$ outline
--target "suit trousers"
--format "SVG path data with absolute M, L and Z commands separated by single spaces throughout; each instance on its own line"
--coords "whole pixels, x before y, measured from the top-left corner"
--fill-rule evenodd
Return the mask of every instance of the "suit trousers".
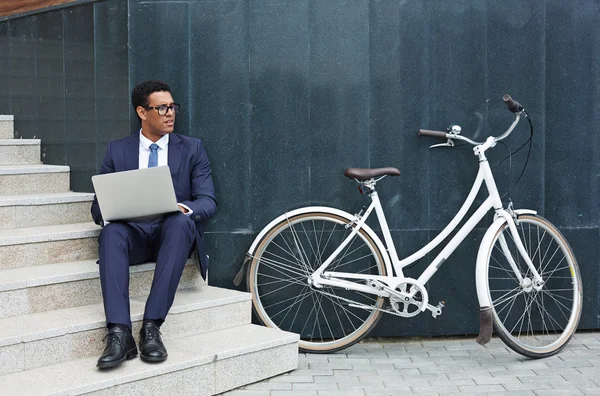
M 105 314 L 107 323 L 122 324 L 132 327 L 130 312 L 129 289 L 129 266 L 149 261 L 157 261 L 150 292 L 145 305 L 144 319 L 164 320 L 172 304 L 185 264 L 194 245 L 195 237 L 195 226 L 193 220 L 180 212 L 164 216 L 160 219 L 130 222 L 112 222 L 104 227 L 99 238 L 99 256 L 100 276 Z

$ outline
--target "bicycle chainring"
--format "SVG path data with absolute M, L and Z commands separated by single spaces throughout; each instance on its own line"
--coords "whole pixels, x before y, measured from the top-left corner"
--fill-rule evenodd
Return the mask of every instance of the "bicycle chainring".
M 427 303 L 423 299 L 424 294 L 422 288 L 418 285 L 409 281 L 399 283 L 395 290 L 404 295 L 409 295 L 405 297 L 401 297 L 396 295 L 392 295 L 389 297 L 391 309 L 395 311 L 397 315 L 404 317 L 413 317 L 422 312 L 423 305 Z

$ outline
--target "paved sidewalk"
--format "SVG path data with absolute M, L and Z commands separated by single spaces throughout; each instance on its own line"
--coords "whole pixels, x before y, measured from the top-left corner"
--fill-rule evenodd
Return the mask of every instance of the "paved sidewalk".
M 422 395 L 508 395 L 513 396 L 600 395 L 600 332 L 588 333 L 578 333 L 559 354 L 549 358 L 538 360 L 528 359 L 507 348 L 499 339 L 495 338 L 484 347 L 477 344 L 474 338 L 446 339 L 415 339 L 378 342 L 371 341 L 358 344 L 339 353 L 327 355 L 299 355 L 299 369 L 292 372 L 225 393 L 228 396 L 327 396 L 331 395 L 358 396 L 376 396 L 417 394 Z

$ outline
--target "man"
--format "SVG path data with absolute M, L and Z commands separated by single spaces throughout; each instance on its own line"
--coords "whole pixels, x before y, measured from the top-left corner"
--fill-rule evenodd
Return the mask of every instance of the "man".
M 159 329 L 172 305 L 176 290 L 186 262 L 194 246 L 198 252 L 200 272 L 205 279 L 208 264 L 203 237 L 203 222 L 213 216 L 216 211 L 216 203 L 209 161 L 201 140 L 173 133 L 176 114 L 181 107 L 173 101 L 168 85 L 158 81 L 143 81 L 132 90 L 132 104 L 141 123 L 139 132 L 120 140 L 110 142 L 100 170 L 101 174 L 165 165 L 169 166 L 180 211 L 154 220 L 104 223 L 96 198 L 91 209 L 93 220 L 104 227 L 99 238 L 99 256 L 100 276 L 108 333 L 106 337 L 106 348 L 96 364 L 100 368 L 108 368 L 117 366 L 127 359 L 136 357 L 138 351 L 131 331 L 132 327 L 129 300 L 129 265 L 150 261 L 157 261 L 150 293 L 147 300 L 139 339 L 141 360 L 152 362 L 161 362 L 167 359 L 167 351 L 162 341 Z

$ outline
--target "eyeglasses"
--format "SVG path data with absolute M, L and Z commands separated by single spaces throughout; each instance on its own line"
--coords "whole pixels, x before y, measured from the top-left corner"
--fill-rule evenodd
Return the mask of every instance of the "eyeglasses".
M 141 106 L 148 110 L 153 110 L 151 109 L 157 110 L 158 114 L 158 115 L 163 116 L 167 114 L 168 110 L 172 110 L 174 114 L 175 113 L 178 113 L 180 109 L 180 105 L 175 103 L 172 104 L 168 106 L 166 105 L 156 106 L 158 107 Z

